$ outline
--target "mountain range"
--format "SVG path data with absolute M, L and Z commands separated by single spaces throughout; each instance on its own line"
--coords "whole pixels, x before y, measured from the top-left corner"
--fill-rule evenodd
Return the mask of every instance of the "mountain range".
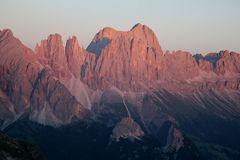
M 27 47 L 17 38 L 13 34 L 11 30 L 5 29 L 0 31 L 0 128 L 7 135 L 37 144 L 47 159 L 170 159 L 240 159 L 240 54 L 226 50 L 204 55 L 198 54 L 193 55 L 185 51 L 163 52 L 159 42 L 153 31 L 145 25 L 137 24 L 128 31 L 118 31 L 110 27 L 104 28 L 97 33 L 86 50 L 82 47 L 75 36 L 70 37 L 64 45 L 61 35 L 57 34 L 52 34 L 37 44 L 34 50 Z

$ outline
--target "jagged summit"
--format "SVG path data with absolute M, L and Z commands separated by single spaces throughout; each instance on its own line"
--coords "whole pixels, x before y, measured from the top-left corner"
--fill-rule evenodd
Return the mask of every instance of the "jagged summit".
M 140 24 L 142 23 L 138 23 L 134 25 L 131 29 L 132 30 L 139 28 L 143 28 L 144 25 Z
M 143 30 L 143 28 L 147 28 L 151 29 L 145 25 L 141 24 L 142 23 L 137 23 L 137 24 L 133 26 L 130 30 L 126 31 L 121 31 L 111 27 L 105 27 L 99 31 L 96 35 L 107 38 L 112 38 L 110 37 L 117 33 L 123 33 L 130 32 L 134 30 Z
M 85 60 L 86 54 L 84 49 L 80 47 L 80 45 L 76 37 L 77 36 L 73 36 L 67 40 L 65 48 L 65 55 L 67 59 L 68 66 L 70 70 L 74 75 L 75 77 L 79 77 L 80 76 L 80 72 L 81 66 Z
M 138 23 L 134 25 L 131 29 L 126 31 L 116 30 L 115 28 L 109 27 L 105 27 L 98 32 L 97 34 L 105 33 L 108 34 L 119 32 L 123 33 L 130 32 L 136 30 L 142 30 L 147 29 L 151 30 L 148 26 L 140 23 Z
M 77 37 L 74 35 L 70 36 L 67 40 L 68 41 L 73 41 L 79 43 Z
M 56 33 L 57 34 L 50 34 L 47 38 L 47 39 L 41 41 L 41 43 L 36 46 L 35 51 L 37 57 L 40 63 L 45 66 L 46 65 L 52 68 L 53 69 L 53 73 L 56 77 L 60 78 L 61 77 L 68 77 L 70 76 L 68 72 L 66 71 L 68 70 L 64 47 L 63 41 L 61 35 Z
M 53 33 L 55 34 L 50 34 L 48 37 L 48 39 L 54 39 L 54 38 L 58 39 L 62 39 L 62 36 L 58 33 Z
M 0 40 L 1 40 L 7 37 L 13 37 L 13 34 L 11 30 L 9 29 L 2 29 L 4 30 L 0 30 Z
M 122 83 L 126 84 L 129 83 L 132 85 L 136 85 L 136 82 L 140 81 L 147 81 L 157 79 L 157 70 L 160 66 L 161 60 L 163 53 L 157 38 L 152 30 L 146 26 L 141 24 L 138 24 L 129 31 L 121 32 L 123 31 L 117 31 L 113 29 L 106 28 L 97 33 L 87 49 L 87 51 L 92 52 L 96 54 L 98 58 L 95 69 L 94 69 L 93 73 L 95 73 L 94 77 L 98 77 L 94 81 L 100 83 L 103 87 L 109 84 L 108 77 L 111 77 L 111 83 L 121 88 Z
M 109 27 L 106 27 L 104 28 L 98 33 L 99 37 L 102 37 L 111 39 L 118 31 L 113 28 Z
M 148 31 L 153 32 L 151 28 L 146 25 L 140 24 L 142 23 L 138 23 L 132 27 L 130 31 L 135 32 L 133 31 L 138 32 L 147 32 Z

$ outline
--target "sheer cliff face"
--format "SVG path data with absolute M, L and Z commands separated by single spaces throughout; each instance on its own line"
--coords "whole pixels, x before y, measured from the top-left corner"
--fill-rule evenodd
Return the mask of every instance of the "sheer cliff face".
M 76 37 L 74 35 L 73 37 L 67 40 L 66 47 L 65 46 L 66 57 L 69 69 L 73 74 L 76 78 L 79 78 L 81 69 L 82 64 L 83 65 L 86 55 L 86 53 L 84 49 L 80 47 L 80 46 Z
M 64 47 L 63 43 L 62 38 L 59 34 L 50 34 L 46 40 L 42 40 L 40 44 L 37 45 L 35 49 L 36 55 L 40 63 L 46 67 L 51 68 L 53 72 L 53 75 L 57 77 L 58 78 L 69 78 L 70 76 L 69 71 L 68 73 L 67 61 L 65 55 Z
M 46 40 L 42 40 L 40 44 L 36 46 L 35 50 L 37 59 L 45 68 L 51 72 L 53 76 L 63 81 L 67 81 L 73 77 L 80 79 L 78 78 L 82 75 L 85 75 L 89 77 L 92 75 L 93 69 L 95 66 L 96 55 L 89 53 L 84 49 L 81 47 L 76 37 L 74 36 L 73 36 L 67 40 L 65 47 L 63 43 L 62 38 L 59 34 L 50 34 Z M 85 67 L 88 66 L 88 68 Z
M 152 30 L 145 26 L 137 23 L 130 31 L 125 32 L 116 30 L 108 27 L 103 29 L 98 33 L 96 35 L 90 45 L 88 46 L 87 51 L 95 53 L 97 58 L 95 65 L 89 65 L 90 63 L 85 63 L 83 73 L 87 70 L 87 74 L 82 74 L 82 80 L 92 88 L 98 88 L 102 89 L 107 87 L 113 85 L 123 90 L 144 90 L 145 87 L 149 87 L 157 81 L 164 81 L 164 82 L 197 80 L 201 79 L 203 84 L 207 80 L 215 81 L 215 82 L 224 77 L 235 77 L 239 72 L 239 54 L 233 52 L 223 51 L 219 53 L 214 53 L 203 56 L 193 57 L 191 53 L 184 51 L 177 51 L 172 53 L 166 52 L 164 55 L 158 41 Z
M 156 80 L 158 76 L 157 72 L 161 65 L 161 60 L 163 56 L 162 50 L 156 37 L 151 29 L 146 26 L 138 24 L 129 31 L 125 32 L 117 31 L 111 28 L 105 28 L 98 33 L 94 38 L 87 50 L 95 53 L 98 57 L 97 63 L 94 69 L 96 82 L 102 89 L 110 84 L 115 85 L 120 88 L 124 88 L 127 89 L 129 84 L 134 88 L 139 86 L 138 82 L 145 82 L 153 80 Z

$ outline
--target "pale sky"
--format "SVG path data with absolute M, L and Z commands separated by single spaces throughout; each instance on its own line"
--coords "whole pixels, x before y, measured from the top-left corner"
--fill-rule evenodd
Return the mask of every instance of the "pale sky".
M 204 54 L 217 51 L 224 49 L 240 52 L 240 0 L 85 0 L 87 1 L 79 0 L 0 0 L 0 29 L 10 28 L 21 41 L 30 48 L 34 48 L 36 44 L 47 37 L 50 33 L 58 33 L 62 35 L 64 40 L 73 35 L 77 35 L 80 44 L 86 48 L 96 33 L 104 27 L 109 26 L 119 30 L 128 30 L 137 23 L 141 23 L 146 25 L 153 29 L 159 40 L 163 50 L 185 50 L 194 53 L 200 53 Z

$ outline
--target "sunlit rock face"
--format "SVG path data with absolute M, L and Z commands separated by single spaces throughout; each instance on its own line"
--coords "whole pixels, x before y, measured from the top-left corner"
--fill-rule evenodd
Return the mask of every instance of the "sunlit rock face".
M 240 71 L 239 66 L 240 62 L 239 58 L 239 54 L 235 52 L 231 52 L 226 50 L 224 50 L 217 53 L 210 53 L 203 57 L 204 56 L 197 58 L 200 68 L 207 71 L 208 72 L 213 71 L 220 76 L 223 75 L 227 77 L 229 76 L 233 76 L 234 74 L 238 74 Z
M 236 76 L 239 75 L 239 54 L 227 51 L 221 51 L 218 53 L 211 53 L 205 56 L 199 55 L 192 56 L 191 53 L 184 51 L 169 52 L 163 53 L 158 41 L 152 30 L 146 26 L 141 24 L 137 24 L 129 31 L 118 31 L 110 27 L 106 27 L 96 34 L 90 45 L 88 46 L 87 51 L 95 53 L 95 57 L 84 63 L 81 72 L 82 73 L 81 78 L 90 88 L 101 89 L 114 85 L 122 90 L 142 91 L 150 87 L 156 87 L 156 81 L 166 82 L 181 81 L 197 81 L 199 80 L 207 85 L 207 81 L 211 81 L 215 83 L 227 78 L 231 77 L 236 80 Z
M 141 82 L 147 83 L 149 81 L 158 79 L 158 70 L 161 66 L 161 60 L 163 56 L 163 53 L 156 37 L 152 30 L 145 25 L 137 24 L 129 31 L 124 32 L 122 31 L 117 31 L 114 29 L 107 27 L 100 31 L 94 38 L 87 50 L 95 53 L 98 57 L 94 71 L 95 75 L 94 76 L 95 84 L 96 82 L 101 89 L 112 84 L 120 88 L 125 89 L 129 88 L 129 84 L 133 88 L 138 88 Z
M 161 70 L 160 68 L 159 73 L 159 80 L 165 80 L 163 81 L 174 80 L 181 80 L 190 79 L 199 75 L 199 69 L 198 65 L 196 61 L 192 56 L 191 53 L 183 51 L 176 51 L 176 52 L 164 54 Z
M 87 61 L 89 61 L 85 59 L 89 56 L 86 52 L 80 45 L 76 37 L 74 36 L 67 40 L 65 48 L 65 52 L 69 69 L 74 75 L 77 78 L 79 78 L 81 74 L 81 68 L 84 62 Z
M 71 76 L 68 71 L 67 62 L 65 55 L 64 47 L 63 43 L 62 38 L 59 34 L 50 34 L 46 40 L 42 40 L 40 44 L 37 45 L 35 49 L 36 55 L 40 63 L 46 67 L 51 68 L 53 72 L 53 75 L 57 77 L 58 78 L 68 78 Z
M 5 116 L 1 116 L 2 127 L 5 127 L 18 119 L 21 115 L 25 114 L 29 115 L 29 119 L 45 125 L 57 126 L 71 122 L 77 119 L 85 117 L 88 112 L 76 99 L 62 83 L 58 79 L 64 78 L 68 75 L 70 75 L 66 64 L 65 57 L 61 43 L 61 39 L 59 35 L 50 35 L 48 40 L 42 42 L 41 47 L 37 47 L 38 54 L 34 54 L 32 50 L 23 45 L 17 38 L 15 38 L 10 30 L 3 30 L 0 33 L 1 44 L 0 42 L 0 53 L 1 57 L 0 62 L 0 98 L 0 109 Z
M 0 118 L 4 126 L 13 121 L 29 107 L 29 99 L 35 78 L 38 74 L 38 71 L 42 68 L 38 63 L 37 65 L 37 60 L 34 55 L 32 51 L 23 45 L 18 39 L 14 37 L 12 32 L 9 29 L 0 31 L 0 89 L 1 97 L 0 106 L 3 116 Z
M 76 37 L 74 36 L 68 39 L 64 48 L 62 37 L 58 34 L 50 34 L 46 40 L 42 40 L 40 44 L 36 46 L 35 50 L 37 59 L 44 68 L 46 72 L 56 79 L 60 81 L 60 84 L 64 85 L 73 97 L 74 96 L 79 103 L 86 108 L 91 108 L 91 103 L 89 99 L 88 91 L 87 86 L 82 83 L 80 79 L 81 71 L 83 64 L 88 62 L 88 61 L 92 60 L 92 54 L 87 54 L 85 50 L 81 48 L 79 43 Z
M 238 53 L 226 51 L 221 51 L 218 56 L 221 57 L 216 63 L 216 73 L 224 75 L 228 76 L 227 75 L 231 76 L 233 74 L 240 73 L 240 55 Z

